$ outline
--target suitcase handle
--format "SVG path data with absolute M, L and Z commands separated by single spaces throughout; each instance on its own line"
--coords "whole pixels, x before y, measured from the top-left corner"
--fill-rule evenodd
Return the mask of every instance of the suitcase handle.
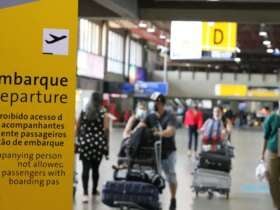
M 119 181 L 125 181 L 127 177 L 127 173 L 124 177 L 119 176 L 119 172 L 122 170 L 125 170 L 123 169 L 115 168 L 114 171 L 113 176 L 114 180 Z
M 128 209 L 132 208 L 142 210 L 146 210 L 146 209 L 142 207 L 137 204 L 132 202 L 122 201 L 115 201 L 114 204 L 115 205 L 119 206 L 121 209 L 122 210 L 125 208 L 123 207 L 127 207 Z

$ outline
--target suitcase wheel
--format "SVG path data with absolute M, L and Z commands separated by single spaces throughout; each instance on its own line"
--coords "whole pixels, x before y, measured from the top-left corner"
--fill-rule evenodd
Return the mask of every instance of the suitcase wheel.
M 214 195 L 214 194 L 210 189 L 208 192 L 208 198 L 209 200 L 213 199 Z
M 226 192 L 226 199 L 229 200 L 229 196 L 230 194 L 229 190 L 227 191 Z
M 195 191 L 196 198 L 200 197 L 199 196 L 199 192 L 197 188 Z

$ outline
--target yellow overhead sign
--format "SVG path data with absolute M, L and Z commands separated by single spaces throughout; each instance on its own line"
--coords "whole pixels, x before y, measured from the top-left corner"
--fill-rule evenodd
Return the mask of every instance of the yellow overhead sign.
M 236 47 L 237 33 L 237 23 L 231 22 L 203 22 L 202 42 L 202 46 L 203 50 L 214 51 L 212 50 L 223 51 L 235 51 Z
M 78 5 L 78 0 L 39 0 L 35 1 L 23 0 L 4 0 L 5 4 L 1 3 L 0 12 L 0 24 L 1 28 L 0 39 L 0 158 L 0 210 L 71 210 L 73 206 L 72 200 L 74 133 L 75 94 L 76 84 L 76 56 Z
M 218 96 L 247 96 L 247 93 L 248 89 L 246 85 L 236 84 L 217 84 L 215 87 L 215 95 Z
M 245 97 L 249 98 L 253 97 L 260 98 L 279 98 L 280 96 L 280 90 L 277 88 L 257 87 L 253 87 L 241 84 L 216 84 L 215 89 L 215 94 L 216 96 L 229 97 L 235 96 L 240 97 Z
M 280 92 L 277 90 L 276 90 L 260 89 L 262 88 L 258 89 L 256 89 L 248 90 L 248 96 L 251 97 L 260 97 L 275 98 L 279 98 L 280 96 Z

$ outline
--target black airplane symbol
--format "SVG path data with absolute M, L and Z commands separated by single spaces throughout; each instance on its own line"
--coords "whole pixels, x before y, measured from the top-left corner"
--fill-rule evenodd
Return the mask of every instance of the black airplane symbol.
M 52 44 L 59 41 L 64 39 L 68 37 L 65 35 L 64 35 L 60 37 L 56 36 L 52 34 L 48 34 L 54 39 L 52 40 L 46 40 L 44 41 L 48 44 Z

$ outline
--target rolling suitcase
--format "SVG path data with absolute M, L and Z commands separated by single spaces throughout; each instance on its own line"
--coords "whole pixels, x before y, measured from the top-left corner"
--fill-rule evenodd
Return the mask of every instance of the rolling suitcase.
M 159 195 L 159 191 L 154 185 L 142 182 L 124 181 L 108 181 L 105 185 L 102 191 L 102 202 L 107 205 L 111 207 L 128 207 L 133 208 L 142 207 L 138 209 L 156 210 L 160 209 Z
M 198 168 L 210 169 L 215 170 L 227 172 L 230 172 L 231 168 L 231 158 L 227 156 L 210 152 L 202 152 L 201 154 L 200 152 L 200 157 L 199 161 Z
M 193 176 L 194 175 L 192 184 L 192 188 L 193 188 L 196 194 L 197 197 L 199 193 L 208 192 L 209 199 L 213 198 L 213 192 L 215 191 L 220 193 L 226 195 L 227 199 L 229 198 L 230 189 L 231 185 L 231 178 L 230 174 L 225 172 L 213 170 L 205 169 L 198 169 L 194 172 Z

